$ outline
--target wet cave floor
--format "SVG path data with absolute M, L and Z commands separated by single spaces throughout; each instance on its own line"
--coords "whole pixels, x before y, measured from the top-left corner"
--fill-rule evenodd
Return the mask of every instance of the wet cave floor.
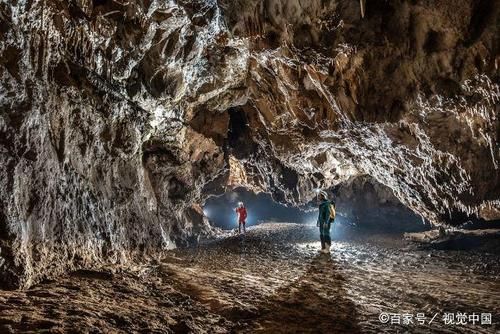
M 498 255 L 459 251 L 422 251 L 409 246 L 400 240 L 375 236 L 334 241 L 331 255 L 318 254 L 317 229 L 313 226 L 289 224 L 263 224 L 248 230 L 245 238 L 229 234 L 217 240 L 203 243 L 197 248 L 171 251 L 155 265 L 146 265 L 130 272 L 80 271 L 38 285 L 26 291 L 0 291 L 0 332 L 95 333 L 223 333 L 227 332 L 256 333 L 380 333 L 401 332 L 422 333 L 497 333 L 500 329 L 500 261 Z M 490 313 L 492 324 L 472 324 L 473 318 L 467 318 L 467 324 L 446 324 L 443 319 L 444 313 L 452 313 L 456 316 L 458 312 L 473 314 Z M 403 325 L 403 314 L 411 320 L 412 324 Z

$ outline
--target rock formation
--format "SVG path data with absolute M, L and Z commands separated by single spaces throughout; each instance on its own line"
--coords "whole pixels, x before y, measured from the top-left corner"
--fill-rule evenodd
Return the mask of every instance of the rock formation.
M 71 268 L 90 267 L 105 261 L 126 264 L 136 257 L 178 246 L 198 235 L 210 233 L 210 228 L 199 207 L 207 196 L 240 184 L 256 191 L 269 191 L 277 201 L 298 205 L 310 200 L 316 187 L 330 188 L 357 175 L 367 175 L 391 189 L 401 202 L 433 224 L 456 224 L 475 214 L 491 220 L 500 218 L 499 84 L 498 16 L 500 4 L 493 0 L 428 1 L 364 0 L 301 1 L 293 0 L 171 0 L 14 0 L 0 2 L 0 280 L 5 287 L 26 286 Z

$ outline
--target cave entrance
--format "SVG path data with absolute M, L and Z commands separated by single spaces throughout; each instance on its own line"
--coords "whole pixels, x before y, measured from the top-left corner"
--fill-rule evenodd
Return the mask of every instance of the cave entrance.
M 247 226 L 254 226 L 264 222 L 280 222 L 306 224 L 311 224 L 315 223 L 317 212 L 311 210 L 307 211 L 299 208 L 286 206 L 273 200 L 270 194 L 264 193 L 255 193 L 244 188 L 237 188 L 218 196 L 212 196 L 207 199 L 203 207 L 204 214 L 206 215 L 213 225 L 226 230 L 238 228 L 236 215 L 234 211 L 240 201 L 244 203 L 248 211 Z
M 379 183 L 371 177 L 363 175 L 348 180 L 329 190 L 330 194 L 334 194 L 337 210 L 337 215 L 332 235 L 341 238 L 350 235 L 375 234 L 395 234 L 400 235 L 406 232 L 422 232 L 430 229 L 431 225 L 399 201 L 393 193 L 391 189 Z M 240 201 L 244 203 L 248 211 L 247 226 L 253 226 L 263 223 L 276 222 L 315 225 L 318 213 L 316 200 L 314 199 L 302 207 L 287 206 L 276 201 L 267 193 L 256 193 L 241 186 L 222 194 L 210 196 L 203 205 L 203 211 L 213 225 L 226 230 L 237 228 L 237 222 L 234 210 Z

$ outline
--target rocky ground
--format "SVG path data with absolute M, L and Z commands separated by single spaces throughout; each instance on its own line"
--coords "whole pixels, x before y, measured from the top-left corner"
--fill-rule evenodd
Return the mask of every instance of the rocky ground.
M 113 332 L 199 332 L 256 332 L 270 333 L 295 332 L 354 333 L 358 332 L 473 333 L 494 333 L 500 331 L 500 260 L 497 254 L 455 251 L 419 250 L 394 237 L 381 236 L 359 237 L 337 236 L 331 255 L 318 255 L 315 226 L 290 224 L 265 224 L 249 229 L 245 238 L 228 234 L 215 241 L 205 242 L 196 248 L 171 251 L 160 261 L 126 272 L 118 272 L 108 268 L 98 271 L 78 271 L 53 281 L 44 282 L 26 291 L 0 291 L 0 332 L 80 332 L 84 333 Z M 444 312 L 491 313 L 493 325 L 445 325 L 442 319 Z M 381 312 L 414 314 L 413 325 L 382 324 L 379 318 Z M 417 313 L 425 313 L 425 324 L 420 324 L 416 319 Z M 436 318 L 428 324 L 437 312 Z

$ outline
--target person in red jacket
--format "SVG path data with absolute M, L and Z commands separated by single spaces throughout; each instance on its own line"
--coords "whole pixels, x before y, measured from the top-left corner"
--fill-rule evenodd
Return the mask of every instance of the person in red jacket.
M 245 234 L 246 230 L 245 231 L 245 226 L 247 215 L 247 211 L 245 207 L 244 206 L 243 202 L 239 202 L 238 205 L 238 206 L 235 210 L 236 214 L 237 212 L 239 228 L 238 228 L 240 235 L 241 233 L 241 228 L 243 225 L 243 234 Z

